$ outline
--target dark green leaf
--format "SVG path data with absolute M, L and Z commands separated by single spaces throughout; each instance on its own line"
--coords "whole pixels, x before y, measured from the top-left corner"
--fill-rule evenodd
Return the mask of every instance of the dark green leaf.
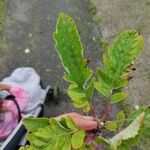
M 92 72 L 88 67 L 87 64 L 86 59 L 84 59 L 83 54 L 83 48 L 79 34 L 75 23 L 72 18 L 61 12 L 57 21 L 56 31 L 54 34 L 55 44 L 56 42 L 55 47 L 61 59 L 63 65 L 68 74 L 66 78 L 66 80 L 70 81 L 70 82 L 82 87 L 86 80 L 91 76 Z
M 79 34 L 75 23 L 72 18 L 63 13 L 60 13 L 58 20 L 57 19 L 56 32 L 54 33 L 55 47 L 57 52 L 61 60 L 63 66 L 67 73 L 67 74 L 64 78 L 65 80 L 70 82 L 72 83 L 68 90 L 68 94 L 71 98 L 75 107 L 79 108 L 86 107 L 89 103 L 91 97 L 93 93 L 93 82 L 91 77 L 93 73 L 91 69 L 89 69 L 87 61 L 84 57 L 83 54 L 83 48 Z

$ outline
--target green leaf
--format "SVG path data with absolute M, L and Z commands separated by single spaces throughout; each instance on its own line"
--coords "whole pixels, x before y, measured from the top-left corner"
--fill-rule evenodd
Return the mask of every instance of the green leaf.
M 140 53 L 143 48 L 143 39 L 142 37 L 137 31 L 133 30 L 127 30 L 123 32 L 122 32 L 116 39 L 113 44 L 112 47 L 108 48 L 108 50 L 104 53 L 103 58 L 104 67 L 104 71 L 98 69 L 97 73 L 99 81 L 95 84 L 96 89 L 102 94 L 107 97 L 110 97 L 114 89 L 118 89 L 123 87 L 127 85 L 128 82 L 127 77 L 128 74 L 126 72 L 130 69 L 129 66 L 136 60 Z M 99 83 L 99 87 L 98 85 Z
M 116 131 L 117 127 L 117 122 L 113 121 L 114 122 L 111 122 L 105 125 L 105 128 L 111 131 Z
M 61 133 L 59 129 L 59 132 L 54 132 L 52 128 L 50 127 L 45 127 L 41 129 L 38 129 L 38 131 L 29 135 L 27 139 L 30 143 L 30 147 L 32 147 L 37 150 L 43 149 L 44 150 L 52 149 L 59 150 L 70 150 L 71 148 L 71 143 L 70 139 L 71 137 L 69 133 L 69 132 L 63 130 L 63 128 Z
M 125 113 L 123 111 L 119 111 L 121 112 L 118 112 L 117 117 L 117 126 L 118 128 L 122 126 L 125 120 Z
M 144 134 L 150 136 L 150 108 L 147 108 L 145 111 L 144 125 L 144 129 L 143 130 Z
M 130 113 L 127 119 L 128 123 L 129 124 L 142 113 L 146 111 L 145 110 L 144 108 L 141 108 L 135 111 L 130 112 Z
M 100 136 L 99 136 L 94 140 L 98 143 L 102 143 L 108 145 L 110 144 L 108 140 Z
M 26 147 L 23 148 L 23 147 L 20 149 L 31 150 L 47 150 L 51 149 L 58 150 L 71 150 L 72 147 L 78 147 L 78 148 L 82 146 L 84 141 L 85 134 L 84 130 L 78 128 L 75 123 L 70 117 L 66 117 L 66 118 L 61 119 L 61 121 L 58 121 L 53 118 L 48 119 L 48 121 L 46 125 L 42 127 L 42 126 L 39 127 L 34 130 L 32 129 L 34 124 L 35 120 L 38 120 L 40 124 L 42 120 L 39 121 L 40 117 L 39 119 L 31 120 L 30 124 L 27 124 L 27 125 L 31 131 L 32 132 L 28 135 L 27 140 L 29 141 L 30 145 Z M 30 120 L 26 120 L 27 122 Z
M 45 127 L 45 126 L 49 125 L 49 119 L 47 118 L 24 118 L 23 121 L 23 123 L 28 131 L 31 132 L 35 131 L 39 128 Z
M 146 135 L 150 136 L 150 109 L 148 108 L 139 108 L 141 109 L 131 112 L 127 120 L 128 120 L 128 124 L 129 123 L 137 117 L 140 113 L 144 112 L 145 113 L 144 122 L 143 130 L 143 134 Z
M 54 33 L 55 47 L 55 48 L 59 56 L 63 66 L 67 73 L 67 75 L 63 78 L 67 81 L 71 82 L 71 89 L 69 86 L 68 93 L 74 103 L 76 108 L 76 105 L 77 107 L 76 102 L 80 108 L 84 107 L 87 105 L 87 101 L 89 104 L 89 101 L 93 93 L 93 85 L 91 80 L 89 84 L 88 81 L 92 79 L 90 79 L 93 73 L 91 69 L 89 69 L 87 61 L 84 57 L 83 54 L 83 48 L 79 34 L 75 23 L 72 18 L 63 13 L 60 13 L 58 20 L 57 19 L 56 32 Z M 83 100 L 84 105 L 80 106 L 80 102 L 82 103 Z M 84 101 L 86 101 L 86 105 L 85 105 Z
M 71 117 L 67 116 L 69 117 L 64 118 L 66 119 L 66 123 L 68 127 L 69 128 L 74 130 L 77 129 L 77 125 L 76 124 Z
M 19 150 L 36 150 L 32 147 L 27 145 L 26 147 L 20 147 Z
M 57 19 L 56 32 L 54 33 L 55 47 L 60 57 L 60 58 L 65 69 L 68 74 L 66 78 L 69 81 L 78 85 L 79 86 L 83 86 L 83 85 L 87 79 L 91 76 L 92 72 L 88 67 L 87 64 L 86 59 L 84 59 L 83 54 L 83 48 L 79 34 L 75 23 L 72 18 L 63 13 L 60 13 L 58 20 Z
M 108 140 L 100 136 L 96 137 L 94 141 L 99 144 L 102 144 L 106 150 L 112 150 L 110 143 Z
M 144 112 L 140 114 L 129 126 L 120 132 L 109 140 L 109 141 L 112 146 L 114 150 L 117 150 L 117 147 L 121 146 L 122 142 L 128 140 L 128 139 L 136 137 L 139 133 L 140 129 L 143 124 L 144 118 L 145 113 Z
M 134 30 L 127 30 L 120 34 L 116 39 L 113 45 L 108 51 L 105 55 L 104 60 L 104 62 L 106 74 L 109 74 L 109 77 L 116 78 L 117 78 L 123 75 L 123 74 L 126 70 L 129 65 L 137 58 L 140 53 L 142 48 L 143 48 L 143 40 L 142 36 L 140 36 L 138 32 Z
M 119 102 L 123 100 L 127 97 L 127 93 L 123 92 L 120 92 L 113 94 L 111 100 L 111 104 L 114 104 Z
M 83 144 L 82 147 L 79 148 L 79 150 L 95 150 L 92 145 L 88 145 L 88 146 L 85 144 Z
M 87 96 L 83 93 L 77 92 L 72 90 L 68 90 L 68 95 L 73 99 L 71 100 L 81 99 Z
M 20 147 L 19 150 L 25 150 L 25 147 Z
M 77 132 L 72 135 L 71 142 L 74 149 L 78 149 L 79 148 L 83 145 L 85 136 L 85 134 L 84 130 L 81 130 Z
M 131 150 L 133 147 L 138 145 L 139 143 L 139 139 L 141 135 L 141 130 L 140 128 L 138 135 L 137 135 L 133 138 L 131 138 L 122 142 L 122 144 L 117 148 L 120 150 L 122 150 L 124 148 L 125 149 L 126 148 L 128 150 L 128 149 Z M 142 127 L 141 126 L 141 128 L 142 128 Z
M 122 144 L 117 150 L 131 150 L 130 146 L 126 144 Z
M 72 84 L 70 85 L 68 90 L 67 92 L 69 96 L 70 96 L 72 101 L 73 101 L 74 106 L 78 108 L 83 108 L 87 110 L 86 108 L 88 108 L 90 99 L 92 98 L 93 92 L 93 83 L 92 81 L 87 89 L 84 89 L 76 86 Z
M 106 97 L 109 97 L 110 95 L 110 91 L 108 90 L 110 90 L 107 86 L 103 86 L 105 85 L 98 82 L 97 83 L 95 80 L 94 85 L 97 90 L 98 91 L 103 95 Z

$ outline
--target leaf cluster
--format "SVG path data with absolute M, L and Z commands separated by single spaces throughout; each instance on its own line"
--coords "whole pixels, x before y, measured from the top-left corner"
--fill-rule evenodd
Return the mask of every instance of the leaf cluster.
M 73 120 L 69 117 L 64 117 L 66 118 L 63 118 L 59 121 L 53 118 L 48 119 L 48 118 L 25 118 L 24 120 L 24 124 L 26 128 L 30 133 L 27 138 L 27 140 L 31 143 L 28 146 L 20 148 L 22 150 L 52 150 L 50 149 L 59 150 L 70 150 L 71 148 L 78 149 L 82 148 L 84 145 L 84 141 L 85 135 L 86 135 L 84 130 L 79 128 L 78 127 Z
M 100 93 L 108 98 L 112 97 L 111 98 L 111 103 L 113 104 L 118 102 L 122 100 L 126 97 L 127 97 L 127 94 L 123 92 L 114 92 L 121 88 L 127 85 L 128 84 L 128 80 L 129 74 L 132 70 L 132 66 L 134 62 L 139 55 L 143 47 L 143 40 L 142 36 L 140 36 L 138 32 L 134 30 L 127 30 L 123 32 L 115 39 L 115 40 L 112 46 L 108 48 L 108 50 L 104 53 L 103 58 L 104 69 L 102 71 L 99 67 L 97 70 L 98 80 L 99 81 L 94 83 L 95 87 Z
M 104 52 L 103 59 L 104 69 L 97 68 L 97 73 L 94 78 L 93 72 L 88 66 L 88 61 L 84 58 L 83 53 L 83 46 L 75 23 L 72 18 L 67 15 L 61 12 L 57 21 L 56 30 L 53 36 L 55 41 L 55 48 L 60 58 L 62 65 L 66 71 L 66 76 L 65 74 L 64 79 L 70 83 L 69 87 L 67 92 L 71 99 L 75 107 L 81 108 L 85 111 L 89 111 L 90 107 L 90 101 L 92 97 L 94 88 L 100 93 L 104 96 L 111 99 L 111 104 L 117 103 L 124 99 L 127 95 L 126 93 L 121 91 L 121 88 L 127 85 L 129 76 L 132 71 L 132 65 L 139 55 L 143 47 L 143 38 L 137 31 L 133 30 L 127 30 L 121 33 L 115 40 L 111 46 L 108 45 L 108 49 Z M 101 136 L 96 136 L 90 144 L 87 144 L 85 141 L 89 134 L 82 129 L 80 129 L 70 117 L 63 118 L 59 121 L 53 118 L 40 118 L 36 119 L 28 118 L 24 119 L 24 124 L 30 133 L 27 139 L 31 145 L 20 149 L 35 150 L 41 150 L 39 149 L 47 150 L 51 149 L 58 150 L 69 150 L 73 149 L 84 150 L 93 150 L 99 147 L 110 150 L 130 150 L 133 146 L 137 144 L 142 134 L 150 133 L 150 109 L 141 109 L 130 114 L 130 115 L 127 119 L 123 111 L 118 112 L 117 116 L 115 121 L 109 121 L 101 122 L 105 125 L 102 127 L 110 131 L 116 132 L 116 135 L 109 139 L 106 139 Z
M 63 66 L 67 73 L 67 74 L 64 78 L 71 83 L 67 91 L 69 96 L 72 100 L 75 107 L 80 108 L 89 107 L 89 102 L 92 97 L 93 93 L 93 84 L 98 91 L 107 98 L 111 98 L 111 103 L 113 104 L 118 102 L 122 100 L 128 96 L 125 92 L 117 92 L 117 90 L 127 85 L 128 83 L 129 72 L 132 70 L 131 66 L 139 55 L 143 47 L 143 40 L 142 36 L 140 36 L 138 32 L 134 30 L 127 30 L 121 33 L 115 40 L 112 46 L 107 49 L 103 56 L 104 69 L 97 68 L 97 72 L 98 82 L 92 76 L 93 72 L 88 66 L 87 60 L 83 57 L 83 48 L 81 40 L 75 23 L 72 18 L 63 13 L 62 12 L 59 16 L 56 27 L 56 31 L 54 34 L 55 48 L 61 60 Z

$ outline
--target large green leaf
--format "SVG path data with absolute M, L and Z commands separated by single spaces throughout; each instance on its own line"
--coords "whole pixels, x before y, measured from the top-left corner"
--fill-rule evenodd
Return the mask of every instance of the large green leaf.
M 109 49 L 108 50 L 106 54 L 105 53 L 104 58 L 105 72 L 109 77 L 117 79 L 121 76 L 123 75 L 123 74 L 127 69 L 130 64 L 137 58 L 140 53 L 142 48 L 143 48 L 143 40 L 142 36 L 140 36 L 138 32 L 134 30 L 128 30 L 123 32 L 115 39 L 113 46 Z
M 78 128 L 74 121 L 69 117 L 65 117 L 67 118 L 63 118 L 63 122 L 65 122 L 66 123 L 62 123 L 62 119 L 61 121 L 57 121 L 53 118 L 48 119 L 48 122 L 43 126 L 36 128 L 36 130 L 33 130 L 34 122 L 37 126 L 37 123 L 41 124 L 42 126 L 43 122 L 42 124 L 43 119 L 41 118 L 37 119 L 31 118 L 30 120 L 26 120 L 25 123 L 31 132 L 28 136 L 27 139 L 30 143 L 30 145 L 26 147 L 23 148 L 23 147 L 20 149 L 29 150 L 52 150 L 50 149 L 57 150 L 71 150 L 72 146 L 73 147 L 79 148 L 82 147 L 85 135 L 85 134 L 84 130 Z M 67 128 L 66 126 L 67 124 Z
M 45 127 L 45 126 L 49 125 L 49 119 L 47 118 L 33 118 L 35 119 L 31 118 L 24 118 L 23 121 L 23 123 L 28 131 L 31 132 L 35 131 L 39 128 Z
M 144 114 L 144 112 L 140 114 L 129 126 L 120 132 L 109 140 L 109 141 L 112 146 L 114 150 L 117 150 L 118 147 L 121 146 L 122 143 L 127 140 L 134 138 L 138 135 L 142 125 L 143 125 L 144 119 L 145 112 Z
M 61 12 L 57 21 L 56 31 L 54 34 L 55 44 L 56 42 L 55 47 L 59 55 L 63 65 L 68 74 L 66 77 L 66 81 L 67 80 L 82 87 L 86 80 L 91 76 L 92 72 L 88 67 L 87 64 L 86 59 L 84 59 L 83 54 L 83 48 L 77 28 L 72 18 Z
M 128 82 L 127 79 L 127 73 L 126 73 L 130 68 L 129 69 L 130 64 L 134 64 L 133 63 L 139 55 L 143 47 L 143 40 L 142 36 L 140 36 L 138 32 L 134 30 L 128 30 L 124 32 L 123 32 L 117 37 L 112 46 L 113 47 L 108 48 L 108 49 L 103 56 L 104 70 L 105 71 L 98 69 L 97 73 L 99 81 L 100 82 L 96 82 L 95 86 L 98 91 L 102 94 L 107 97 L 111 97 L 112 94 L 114 89 L 117 89 L 126 86 Z
M 75 23 L 72 18 L 63 13 L 60 13 L 58 20 L 57 19 L 56 32 L 54 33 L 55 47 L 55 48 L 61 60 L 62 64 L 65 69 L 67 73 L 67 75 L 63 78 L 66 80 L 72 83 L 71 88 L 70 87 L 68 93 L 74 103 L 75 106 L 78 107 L 77 106 L 81 108 L 86 106 L 92 95 L 93 87 L 92 81 L 88 84 L 87 84 L 91 77 L 93 73 L 91 69 L 88 68 L 88 64 L 86 59 L 83 56 L 83 48 L 79 34 Z

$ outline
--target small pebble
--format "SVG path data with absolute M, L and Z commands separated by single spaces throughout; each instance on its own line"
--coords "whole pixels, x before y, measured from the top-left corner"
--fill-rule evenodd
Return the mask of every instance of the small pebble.
M 104 122 L 102 122 L 99 124 L 103 127 L 104 126 Z
M 50 69 L 47 69 L 44 71 L 49 72 L 50 72 Z
M 30 53 L 30 49 L 26 49 L 23 51 L 27 54 Z
M 136 105 L 134 106 L 135 110 L 139 110 L 140 106 L 139 108 L 139 105 Z
M 30 32 L 29 37 L 32 37 L 32 34 Z
M 96 37 L 93 37 L 92 40 L 95 41 L 96 41 Z

